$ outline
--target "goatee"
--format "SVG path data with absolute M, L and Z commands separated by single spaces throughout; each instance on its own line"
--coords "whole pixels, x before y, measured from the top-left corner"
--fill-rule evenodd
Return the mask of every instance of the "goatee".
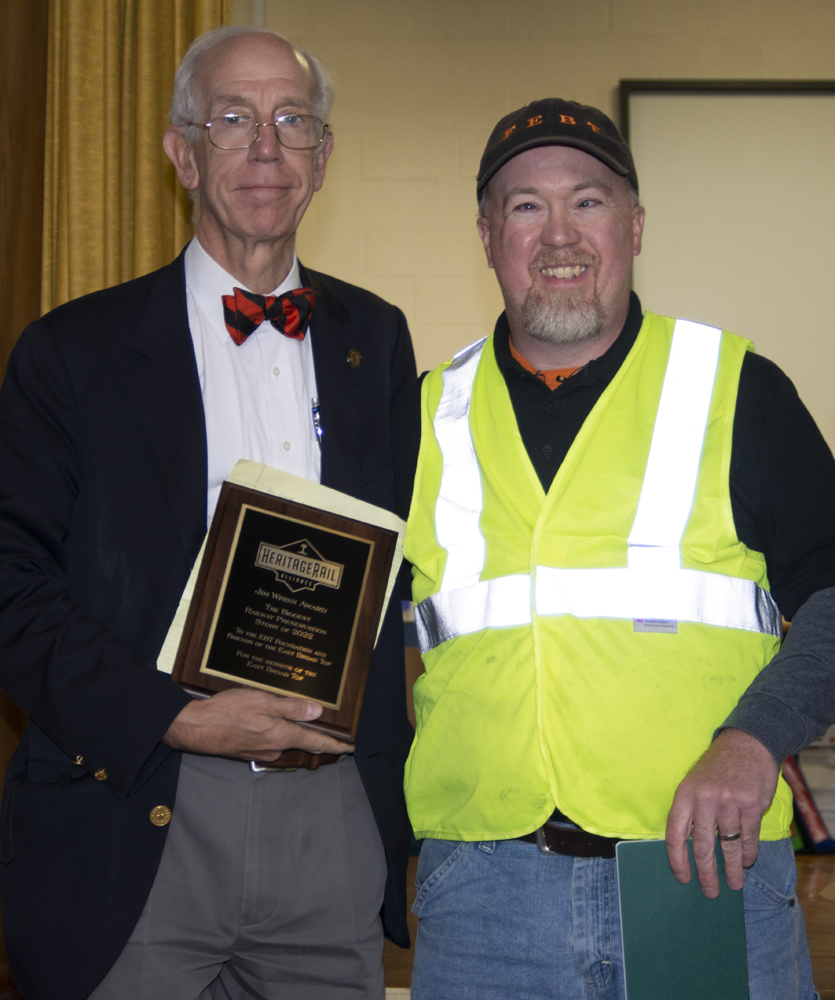
M 548 289 L 537 287 L 534 280 L 521 306 L 521 315 L 525 331 L 531 338 L 549 344 L 573 344 L 592 339 L 601 333 L 606 318 L 603 306 L 596 292 L 590 300 L 584 300 L 584 288 Z M 598 262 L 584 255 L 561 253 L 558 259 L 540 259 L 532 263 L 531 271 L 534 279 L 541 269 L 550 267 L 580 265 L 593 266 Z

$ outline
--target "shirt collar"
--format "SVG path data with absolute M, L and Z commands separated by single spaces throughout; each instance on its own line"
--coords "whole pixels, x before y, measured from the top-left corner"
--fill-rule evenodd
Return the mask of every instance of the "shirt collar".
M 590 383 L 599 379 L 607 384 L 612 380 L 634 344 L 640 330 L 643 319 L 642 308 L 638 297 L 634 292 L 630 292 L 629 311 L 623 327 L 617 338 L 604 354 L 585 365 L 554 391 L 564 391 L 577 385 Z M 510 331 L 506 315 L 503 311 L 497 321 L 494 333 L 494 349 L 497 362 L 502 371 L 508 370 L 528 376 L 527 370 L 514 359 L 510 351 Z M 535 379 L 547 392 L 551 391 L 540 380 Z
M 251 291 L 244 284 L 236 279 L 210 256 L 195 237 L 185 250 L 185 273 L 187 290 L 193 297 L 196 304 L 217 338 L 223 343 L 230 340 L 223 313 L 222 296 L 233 294 L 234 286 Z M 277 296 L 301 286 L 299 264 L 294 251 L 292 265 L 286 277 L 278 287 L 269 294 Z

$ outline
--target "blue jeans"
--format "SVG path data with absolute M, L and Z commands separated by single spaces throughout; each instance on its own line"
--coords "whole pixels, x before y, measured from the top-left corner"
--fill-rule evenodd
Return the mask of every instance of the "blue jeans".
M 420 919 L 412 984 L 412 1000 L 625 1000 L 615 860 L 543 855 L 535 845 L 519 841 L 458 842 L 426 839 L 418 863 L 416 899 L 413 910 Z M 796 872 L 790 840 L 761 843 L 757 862 L 746 873 L 744 896 L 751 1000 L 816 1000 L 803 916 L 795 892 Z

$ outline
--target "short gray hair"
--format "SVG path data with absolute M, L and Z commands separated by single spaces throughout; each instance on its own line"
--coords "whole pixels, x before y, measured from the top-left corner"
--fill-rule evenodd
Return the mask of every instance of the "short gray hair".
M 334 94 L 331 78 L 318 59 L 308 51 L 295 45 L 277 30 L 267 27 L 248 25 L 236 25 L 217 28 L 200 35 L 191 43 L 176 72 L 169 116 L 172 124 L 185 128 L 191 122 L 200 122 L 205 110 L 199 107 L 197 96 L 194 91 L 194 82 L 200 61 L 209 51 L 233 37 L 248 34 L 270 34 L 287 43 L 309 66 L 312 79 L 313 101 L 315 114 L 327 123 L 333 106 Z

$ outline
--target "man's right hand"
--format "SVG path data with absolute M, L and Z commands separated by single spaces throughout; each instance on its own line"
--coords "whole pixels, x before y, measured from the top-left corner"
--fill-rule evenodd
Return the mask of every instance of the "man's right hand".
M 313 720 L 321 714 L 322 708 L 317 703 L 297 698 L 282 697 L 251 688 L 237 688 L 218 693 L 207 699 L 196 699 L 186 705 L 174 720 L 163 738 L 165 744 L 175 749 L 187 752 L 269 762 L 277 760 L 285 749 L 301 749 L 316 754 L 341 754 L 353 751 L 353 746 L 297 724 Z
M 733 890 L 743 889 L 744 869 L 754 864 L 758 853 L 761 819 L 773 800 L 779 776 L 779 768 L 769 750 L 751 734 L 734 728 L 726 728 L 720 733 L 678 786 L 667 821 L 666 840 L 670 865 L 679 883 L 689 883 L 691 875 L 686 843 L 692 831 L 692 849 L 698 877 L 704 895 L 711 899 L 719 895 L 720 885 L 715 856 L 716 834 L 740 834 L 738 839 L 720 839 L 727 885 Z

